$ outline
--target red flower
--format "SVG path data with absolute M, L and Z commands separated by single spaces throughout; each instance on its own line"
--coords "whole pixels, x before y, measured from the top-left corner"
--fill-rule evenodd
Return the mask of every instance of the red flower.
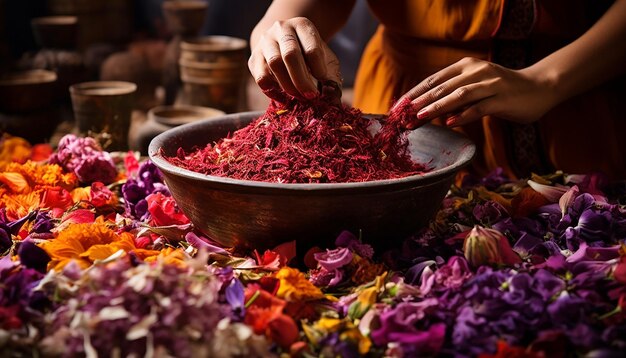
M 266 332 L 266 336 L 284 349 L 288 349 L 293 343 L 297 341 L 299 335 L 297 326 L 292 318 L 284 314 L 279 314 L 268 322 L 268 326 Z
M 19 309 L 19 305 L 11 305 L 13 306 L 0 307 L 0 327 L 5 330 L 17 329 L 22 327 L 22 322 L 18 316 Z
M 111 206 L 116 204 L 118 200 L 115 194 L 106 186 L 101 182 L 95 182 L 91 184 L 90 197 L 90 202 L 96 207 Z
M 181 225 L 188 224 L 189 220 L 179 208 L 173 198 L 169 196 L 166 196 L 159 192 L 148 195 L 146 198 L 148 205 L 148 210 L 152 217 L 152 220 L 155 226 Z
M 127 178 L 128 177 L 135 177 L 138 171 L 139 167 L 139 163 L 137 159 L 132 151 L 128 151 L 125 156 L 124 159 L 124 164 L 126 171 Z
M 73 200 L 71 194 L 65 189 L 58 186 L 53 187 L 48 187 L 43 190 L 41 195 L 40 208 L 53 209 L 58 209 L 60 215 L 61 213 L 73 205 Z
M 499 341 L 497 345 L 497 352 L 494 354 L 481 354 L 477 356 L 480 358 L 544 358 L 545 356 L 542 352 L 535 352 L 530 350 L 523 347 L 511 346 L 505 341 Z
M 613 274 L 615 279 L 619 282 L 623 284 L 626 284 L 626 255 L 622 256 L 621 256 L 619 261 L 614 270 Z

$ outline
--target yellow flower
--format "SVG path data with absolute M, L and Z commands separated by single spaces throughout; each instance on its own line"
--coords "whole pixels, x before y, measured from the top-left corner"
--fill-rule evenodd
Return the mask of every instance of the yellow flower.
M 321 338 L 325 337 L 332 333 L 340 332 L 339 337 L 340 341 L 349 341 L 358 345 L 359 353 L 364 355 L 369 352 L 372 344 L 371 340 L 362 334 L 358 328 L 349 320 L 327 317 L 322 317 L 312 325 L 304 324 L 302 326 L 305 333 L 310 341 L 317 344 Z
M 373 284 L 361 286 L 365 288 L 360 288 L 357 298 L 350 306 L 348 312 L 349 316 L 353 318 L 361 318 L 368 311 L 370 307 L 376 303 L 378 299 L 378 295 L 382 290 L 384 286 L 387 275 L 387 271 L 382 274 L 377 276 Z
M 91 197 L 91 187 L 78 187 L 73 190 L 70 192 L 73 202 L 77 203 L 81 201 L 89 201 Z
M 141 259 L 148 263 L 161 262 L 165 264 L 169 264 L 174 265 L 181 267 L 186 267 L 187 256 L 183 250 L 184 249 L 178 248 L 167 247 L 162 250 L 135 249 L 134 252 Z
M 75 260 L 81 268 L 85 269 L 92 265 L 94 261 L 104 259 L 121 249 L 127 252 L 132 251 L 136 249 L 134 243 L 132 234 L 126 233 L 119 235 L 109 228 L 102 222 L 97 222 L 90 224 L 76 224 L 70 225 L 64 230 L 60 232 L 57 238 L 44 242 L 40 245 L 48 254 L 51 258 L 48 269 L 62 270 L 70 261 Z
M 288 267 L 283 267 L 276 273 L 275 277 L 281 281 L 277 292 L 277 296 L 291 302 L 298 301 L 305 301 L 325 298 L 325 296 L 319 288 L 315 286 L 309 281 L 308 281 L 303 273 L 296 269 Z

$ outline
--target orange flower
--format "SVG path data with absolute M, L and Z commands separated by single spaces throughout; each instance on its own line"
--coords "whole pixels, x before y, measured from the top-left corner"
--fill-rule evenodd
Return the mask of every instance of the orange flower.
M 6 208 L 6 215 L 8 219 L 13 221 L 25 216 L 30 212 L 39 208 L 40 204 L 40 195 L 34 191 L 26 194 L 10 195 L 4 195 L 0 196 L 0 208 Z
M 127 252 L 135 250 L 133 238 L 132 234 L 127 233 L 117 234 L 106 226 L 102 221 L 98 221 L 92 224 L 76 224 L 70 225 L 57 236 L 57 238 L 44 242 L 40 245 L 48 254 L 51 258 L 48 269 L 60 270 L 73 260 L 77 262 L 79 266 L 84 269 L 92 265 L 94 261 L 104 259 L 121 249 Z
M 74 173 L 64 173 L 62 168 L 55 164 L 49 164 L 41 165 L 31 161 L 29 161 L 24 164 L 12 163 L 6 166 L 5 172 L 12 172 L 21 174 L 35 191 L 41 187 L 54 186 L 59 186 L 69 191 L 76 187 L 78 182 Z
M 27 193 L 31 191 L 31 187 L 26 179 L 22 174 L 13 172 L 5 172 L 0 174 L 0 183 L 4 185 L 11 193 L 18 194 L 23 194 Z
M 322 299 L 325 297 L 321 290 L 308 281 L 303 273 L 296 269 L 288 267 L 283 267 L 276 273 L 275 277 L 281 281 L 277 292 L 277 296 L 283 298 L 288 301 L 303 301 Z
M 1 143 L 0 148 L 0 170 L 4 170 L 7 165 L 13 162 L 17 162 L 22 163 L 26 161 L 30 157 L 31 153 L 31 149 L 30 145 L 27 141 L 22 138 L 18 137 L 12 137 L 4 136 L 4 138 L 0 138 Z

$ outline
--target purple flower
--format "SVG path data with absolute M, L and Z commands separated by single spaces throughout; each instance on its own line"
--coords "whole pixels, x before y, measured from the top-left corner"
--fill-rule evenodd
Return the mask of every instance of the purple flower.
M 117 176 L 117 170 L 113 161 L 109 153 L 102 150 L 95 140 L 89 137 L 81 138 L 69 134 L 60 139 L 57 151 L 50 156 L 49 161 L 52 164 L 58 164 L 67 171 L 74 172 L 82 183 L 89 184 L 98 181 L 105 184 L 109 184 L 114 181 Z
M 12 238 L 10 237 L 17 235 L 19 231 L 26 221 L 30 220 L 35 214 L 35 211 L 31 212 L 25 216 L 17 220 L 10 222 L 6 217 L 4 207 L 0 211 L 0 254 L 2 254 L 11 248 L 13 244 Z
M 448 289 L 452 289 L 461 287 L 473 275 L 465 258 L 457 256 L 452 256 L 446 264 L 440 267 L 435 271 L 425 268 L 423 272 L 421 281 L 422 283 L 420 288 L 423 294 L 426 295 L 433 290 L 438 291 Z
M 427 299 L 420 302 L 404 302 L 400 303 L 395 307 L 382 312 L 379 317 L 380 323 L 380 327 L 372 330 L 371 335 L 372 341 L 378 345 L 384 345 L 392 342 L 401 344 L 405 353 L 426 355 L 431 354 L 437 354 L 440 350 L 443 344 L 445 335 L 445 325 L 441 323 L 436 323 L 425 329 L 417 328 L 429 310 L 435 310 L 438 303 L 436 299 Z
M 351 262 L 353 258 L 352 252 L 347 248 L 339 248 L 331 250 L 327 250 L 324 252 L 319 252 L 314 254 L 314 257 L 320 266 L 328 271 L 332 271 L 343 267 Z
M 344 247 L 349 249 L 353 251 L 358 255 L 364 258 L 370 259 L 373 257 L 374 251 L 371 245 L 362 243 L 357 237 L 350 232 L 343 230 L 337 238 L 335 242 L 336 246 L 340 247 Z
M 497 222 L 504 218 L 509 216 L 505 208 L 500 204 L 492 200 L 480 203 L 475 206 L 472 212 L 474 217 L 481 223 L 484 225 L 489 225 Z
M 18 255 L 20 259 L 21 264 L 28 268 L 34 269 L 37 271 L 45 274 L 48 263 L 51 259 L 47 253 L 42 249 L 36 245 L 33 241 L 26 239 L 21 242 L 18 251 Z
M 548 271 L 543 269 L 540 269 L 535 273 L 533 283 L 533 289 L 541 296 L 543 300 L 547 302 L 564 290 L 566 288 L 566 284 L 564 281 Z
M 242 317 L 244 312 L 244 304 L 245 298 L 244 291 L 244 287 L 240 280 L 233 278 L 230 282 L 225 289 L 225 298 L 227 302 L 231 307 L 236 317 Z
M 132 217 L 144 221 L 148 219 L 148 204 L 145 198 L 151 194 L 160 192 L 167 196 L 171 196 L 163 181 L 162 175 L 156 166 L 150 161 L 145 161 L 140 166 L 138 171 L 137 178 L 130 178 L 123 185 L 121 190 L 125 202 L 127 214 Z

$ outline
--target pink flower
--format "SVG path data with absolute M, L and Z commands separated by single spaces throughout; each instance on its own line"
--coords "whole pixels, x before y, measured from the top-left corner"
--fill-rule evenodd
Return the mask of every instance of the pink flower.
M 153 224 L 156 226 L 181 225 L 188 224 L 189 220 L 179 208 L 173 198 L 169 196 L 166 196 L 159 192 L 148 195 L 146 198 L 148 205 L 148 211 L 152 218 Z

